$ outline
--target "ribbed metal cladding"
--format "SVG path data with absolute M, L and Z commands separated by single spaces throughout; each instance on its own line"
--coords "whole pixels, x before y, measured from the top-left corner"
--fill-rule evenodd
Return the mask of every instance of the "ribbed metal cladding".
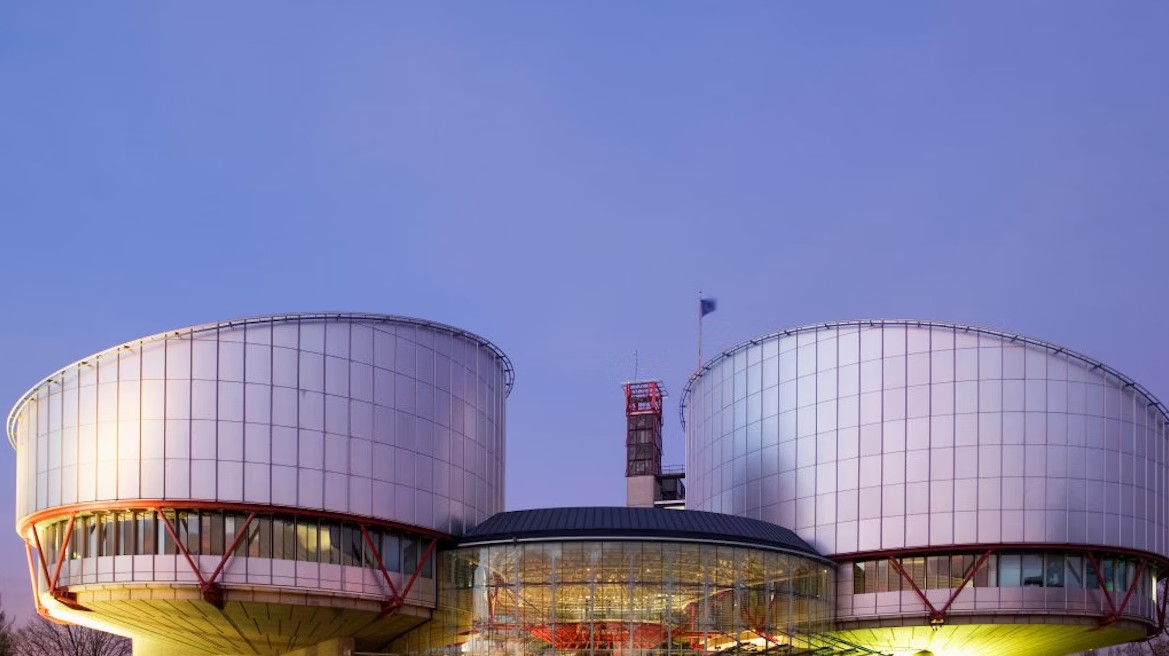
M 815 325 L 769 334 L 732 348 L 705 365 L 683 393 L 687 465 L 687 507 L 754 518 L 789 527 L 821 553 L 839 562 L 836 621 L 846 638 L 885 649 L 928 646 L 891 627 L 917 627 L 927 620 L 945 622 L 955 641 L 978 639 L 952 627 L 962 623 L 1010 623 L 1027 614 L 1032 625 L 1051 623 L 1054 637 L 1063 625 L 1111 627 L 1081 649 L 1141 638 L 1157 628 L 1156 587 L 1169 570 L 1169 448 L 1169 417 L 1163 404 L 1141 385 L 1100 361 L 1039 340 L 997 330 L 937 322 L 870 320 Z
M 826 556 L 894 549 L 1004 543 L 1101 545 L 1166 556 L 1169 551 L 1169 520 L 1166 503 L 1168 417 L 1162 404 L 1140 385 L 1102 363 L 1063 348 L 1019 335 L 961 325 L 905 321 L 865 321 L 818 325 L 784 331 L 747 342 L 710 361 L 685 390 L 688 507 L 755 518 L 789 527 Z
M 137 498 L 241 502 L 348 513 L 404 523 L 455 534 L 503 509 L 504 400 L 511 383 L 511 367 L 500 350 L 481 338 L 451 327 L 412 319 L 377 315 L 328 314 L 263 317 L 192 327 L 136 340 L 81 360 L 35 386 L 13 409 L 8 434 L 18 452 L 18 518 L 58 506 Z

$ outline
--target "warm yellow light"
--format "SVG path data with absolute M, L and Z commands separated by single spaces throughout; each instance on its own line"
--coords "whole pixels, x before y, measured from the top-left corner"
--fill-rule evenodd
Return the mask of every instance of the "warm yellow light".
M 74 610 L 53 599 L 48 593 L 41 593 L 40 598 L 43 605 L 51 617 L 58 620 L 117 635 L 128 638 L 134 638 L 131 634 L 127 633 L 124 628 L 105 621 L 101 614 Z
M 1143 637 L 1139 631 L 1114 627 L 1099 628 L 1092 624 L 1077 625 L 1004 623 L 1000 624 L 945 624 L 933 629 L 927 625 L 888 627 L 835 632 L 833 635 L 842 640 L 894 656 L 1052 656 L 1075 653 L 1136 640 Z

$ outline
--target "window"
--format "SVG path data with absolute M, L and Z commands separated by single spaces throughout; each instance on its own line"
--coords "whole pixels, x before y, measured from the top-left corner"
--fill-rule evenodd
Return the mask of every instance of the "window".
M 98 556 L 112 556 L 117 555 L 117 533 L 116 516 L 112 513 L 105 513 L 100 517 L 99 524 L 99 535 Z
M 64 551 L 67 559 L 132 555 L 178 555 L 175 536 L 190 556 L 221 555 L 233 544 L 237 545 L 233 554 L 239 556 L 330 563 L 354 567 L 376 568 L 378 564 L 359 524 L 323 521 L 312 518 L 256 515 L 242 536 L 247 515 L 237 512 L 175 510 L 160 518 L 157 510 L 98 513 L 76 517 Z M 429 542 L 429 538 L 390 529 L 369 528 L 369 540 L 376 546 L 387 571 L 414 573 Z M 47 564 L 55 564 L 70 520 L 65 519 L 40 527 L 39 533 Z M 420 576 L 430 578 L 434 576 L 433 556 L 421 563 Z
M 319 527 L 316 519 L 296 519 L 296 536 L 297 540 L 296 551 L 296 560 L 308 562 L 320 562 L 319 551 Z
M 156 533 L 157 529 L 155 513 L 152 511 L 141 512 L 135 513 L 138 534 L 137 539 L 138 551 L 135 553 L 146 554 L 153 554 L 157 553 L 158 545 Z
M 1021 569 L 1021 555 L 1017 554 L 1002 554 L 999 559 L 999 579 L 1001 587 L 1018 587 L 1022 584 Z
M 1022 561 L 1022 574 L 1024 587 L 1042 587 L 1044 583 L 1043 570 L 1043 556 L 1040 554 L 1024 554 Z
M 1046 557 L 1046 568 L 1043 583 L 1044 587 L 1059 588 L 1064 587 L 1065 564 L 1063 554 L 1048 554 Z

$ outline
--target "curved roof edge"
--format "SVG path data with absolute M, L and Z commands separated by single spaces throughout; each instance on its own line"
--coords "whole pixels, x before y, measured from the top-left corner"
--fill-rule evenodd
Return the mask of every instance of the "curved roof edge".
M 680 397 L 679 408 L 681 423 L 685 429 L 685 415 L 688 399 L 695 381 L 722 360 L 738 352 L 769 339 L 834 328 L 853 326 L 860 328 L 885 326 L 940 327 L 1008 339 L 1012 342 L 1044 349 L 1054 354 L 1063 354 L 1088 366 L 1093 370 L 1100 370 L 1124 383 L 1125 387 L 1134 388 L 1142 394 L 1169 420 L 1169 408 L 1145 387 L 1109 365 L 1091 357 L 1055 344 L 1023 335 L 986 327 L 942 321 L 898 319 L 871 319 L 867 320 L 849 320 L 812 324 L 775 331 L 739 343 L 723 351 L 703 364 L 700 370 L 691 375 Z
M 830 562 L 791 530 L 768 522 L 739 516 L 693 510 L 617 507 L 561 507 L 502 512 L 492 516 L 459 538 L 458 547 L 546 539 L 634 539 L 638 538 L 717 543 L 734 543 L 777 550 Z
M 483 347 L 493 352 L 502 364 L 505 375 L 505 394 L 509 395 L 514 385 L 515 372 L 511 361 L 500 348 L 488 340 L 472 332 L 447 324 L 411 317 L 373 313 L 341 312 L 312 312 L 263 315 L 200 324 L 165 331 L 126 341 L 75 361 L 57 370 L 28 389 L 14 405 L 6 420 L 6 430 L 10 444 L 15 448 L 15 419 L 21 409 L 35 394 L 38 389 L 54 380 L 73 367 L 108 356 L 132 345 L 141 345 L 181 335 L 191 335 L 208 332 L 222 328 L 232 328 L 255 324 L 274 323 L 308 320 L 312 321 L 339 320 L 359 320 L 380 323 L 404 324 L 425 327 L 442 331 L 455 336 L 470 338 Z

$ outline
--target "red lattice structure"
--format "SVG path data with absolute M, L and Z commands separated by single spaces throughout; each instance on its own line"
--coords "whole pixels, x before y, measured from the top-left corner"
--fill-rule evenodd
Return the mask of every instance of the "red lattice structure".
M 628 649 L 649 649 L 661 644 L 670 636 L 667 627 L 659 623 L 599 622 L 560 624 L 528 627 L 528 631 L 531 635 L 548 643 L 555 648 L 575 651 L 591 648 L 601 650 L 611 650 L 618 653 Z
M 624 384 L 626 403 L 627 431 L 627 465 L 626 476 L 661 475 L 663 410 L 664 389 L 659 381 L 638 381 Z
M 1042 545 L 1028 544 L 1005 544 L 980 547 L 972 567 L 966 572 L 959 585 L 952 589 L 946 601 L 939 606 L 931 600 L 918 580 L 901 564 L 900 557 L 930 555 L 930 550 L 912 549 L 865 553 L 866 559 L 875 556 L 888 560 L 889 565 L 912 591 L 925 608 L 930 626 L 940 626 L 946 623 L 951 608 L 963 591 L 968 588 L 978 572 L 983 569 L 990 556 L 1006 551 L 1038 551 Z M 1099 556 L 1105 552 L 1134 556 L 1137 560 L 1136 572 L 1128 586 L 1122 590 L 1110 590 L 1107 585 L 1101 585 L 1096 589 L 1104 599 L 1105 607 L 1099 618 L 1098 628 L 1106 628 L 1121 620 L 1125 613 L 1142 577 L 1151 567 L 1159 569 L 1166 567 L 1165 561 L 1142 552 L 1112 547 L 1105 549 L 1090 546 L 1058 545 L 1052 549 L 1081 555 L 1096 577 L 1096 581 L 1105 581 L 1106 577 L 1099 563 Z M 1166 606 L 1169 601 L 1169 594 L 1160 593 L 1157 598 L 1156 608 L 1157 618 L 1157 634 L 1165 630 Z M 838 558 L 839 563 L 844 564 L 857 558 L 851 555 L 848 559 Z M 1163 583 L 1158 580 L 1159 592 L 1166 592 Z
M 89 611 L 66 586 L 60 585 L 61 572 L 77 517 L 82 514 L 124 510 L 152 511 L 169 536 L 176 551 L 185 561 L 196 578 L 203 600 L 222 610 L 225 603 L 225 591 L 220 581 L 220 577 L 228 563 L 236 554 L 257 514 L 284 509 L 246 504 L 188 501 L 177 504 L 173 501 L 151 500 L 134 501 L 81 504 L 44 511 L 26 519 L 21 528 L 21 534 L 32 536 L 25 539 L 31 587 L 38 614 L 55 622 L 40 600 L 36 575 L 39 566 L 50 595 L 53 599 L 74 610 Z M 328 512 L 294 509 L 290 513 L 301 516 L 358 523 L 365 544 L 376 563 L 386 588 L 379 619 L 394 615 L 405 603 L 417 579 L 432 556 L 439 540 L 446 536 L 421 528 Z M 174 512 L 180 510 L 227 510 L 247 513 L 245 520 L 212 572 L 205 573 L 180 537 L 174 523 Z M 405 529 L 426 535 L 428 542 L 408 580 L 400 590 L 394 583 L 382 557 L 368 531 L 371 526 L 386 526 Z M 38 522 L 68 516 L 68 525 L 51 569 L 38 531 L 34 529 Z

